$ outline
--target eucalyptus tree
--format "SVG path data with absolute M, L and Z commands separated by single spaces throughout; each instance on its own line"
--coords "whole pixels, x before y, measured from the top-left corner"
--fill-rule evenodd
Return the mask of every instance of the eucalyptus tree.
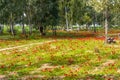
M 3 15 L 4 15 L 3 11 L 4 5 L 3 6 L 2 1 L 0 1 L 0 14 L 1 12 L 0 17 L 0 33 L 1 35 L 3 31 L 2 30 L 2 24 L 4 24 Z
M 86 4 L 86 0 L 60 0 L 59 3 L 59 10 L 60 22 L 61 24 L 65 24 L 66 21 L 66 25 L 67 31 L 69 27 L 67 26 L 72 26 L 72 25 L 77 23 L 80 24 L 82 19 L 82 17 L 84 14 L 84 10 L 83 10 L 86 5 L 84 4 Z
M 61 25 L 64 26 L 65 26 L 65 25 L 63 25 L 64 24 L 66 24 L 66 27 L 66 28 L 68 32 L 69 21 L 68 20 L 68 16 L 69 6 L 69 2 L 72 0 L 59 0 L 59 12 L 60 20 L 59 18 L 60 25 L 63 24 Z
M 26 8 L 25 6 L 26 9 L 24 13 L 25 15 L 26 13 L 27 21 L 29 22 L 27 22 L 29 26 L 29 33 L 31 36 L 32 32 L 32 27 L 33 29 L 32 25 L 33 27 L 32 23 L 32 19 L 34 16 L 35 10 L 35 6 L 34 5 L 36 2 L 36 0 L 26 0 L 26 6 L 25 4 Z
M 120 26 L 120 0 L 113 0 L 112 2 L 113 4 L 111 8 L 111 13 L 113 16 L 112 17 L 112 21 L 110 22 L 115 22 L 112 24 Z
M 59 4 L 58 2 L 59 6 L 59 14 L 58 12 L 59 18 L 59 25 L 63 27 L 63 29 L 66 23 L 65 20 L 65 7 L 64 0 L 59 0 Z
M 7 22 L 10 24 L 10 31 L 13 36 L 15 35 L 14 26 L 15 21 L 17 14 L 16 15 L 17 11 L 18 8 L 16 7 L 18 4 L 16 0 L 3 0 L 2 5 L 3 3 L 4 8 L 1 10 L 4 10 L 3 14 L 7 16 L 4 17 L 9 19 L 8 20 Z
M 32 5 L 35 7 L 35 11 L 33 15 L 33 21 L 32 21 L 37 27 L 38 25 L 38 29 L 41 31 L 39 32 L 43 35 L 43 33 L 40 32 L 42 32 L 44 32 L 39 29 L 42 29 L 41 27 L 43 27 L 45 30 L 46 26 L 52 25 L 50 26 L 54 26 L 57 25 L 58 21 L 58 1 L 56 0 L 36 0 L 36 2 Z
M 6 1 L 5 0 L 1 0 L 0 3 L 0 34 L 2 31 L 2 25 L 5 23 L 7 23 L 7 19 L 8 15 L 4 13 L 8 12 L 7 11 L 6 6 L 5 7 Z
M 22 12 L 21 10 L 22 6 L 21 3 L 25 0 L 1 0 L 0 3 L 0 11 L 2 14 L 0 16 L 2 18 L 0 18 L 2 22 L 0 23 L 5 24 L 3 23 L 8 24 L 10 24 L 10 31 L 13 36 L 15 35 L 14 24 L 18 21 L 18 17 L 19 19 Z
M 27 0 L 20 0 L 19 4 L 18 8 L 19 7 L 18 19 L 20 24 L 22 24 L 22 34 L 26 35 L 24 34 L 26 34 L 25 25 L 27 22 L 27 18 L 26 20 L 27 16 L 26 14 L 27 12 Z
M 102 12 L 103 10 L 104 14 L 104 19 L 105 17 L 104 23 L 105 27 L 104 25 L 105 29 L 105 43 L 107 43 L 108 33 L 108 29 L 109 21 L 108 23 L 109 14 L 113 9 L 114 7 L 114 10 L 119 9 L 117 7 L 119 6 L 115 7 L 117 5 L 119 5 L 120 1 L 118 0 L 89 0 L 89 4 L 98 12 Z
M 37 0 L 19 0 L 20 2 L 19 1 L 19 6 L 15 6 L 17 7 L 21 7 L 19 9 L 19 19 L 22 19 L 20 21 L 22 24 L 22 33 L 25 34 L 26 33 L 24 24 L 27 24 L 29 27 L 29 34 L 31 35 L 32 34 L 33 24 L 33 20 L 32 20 L 34 16 L 35 12 L 35 5 L 34 5 Z

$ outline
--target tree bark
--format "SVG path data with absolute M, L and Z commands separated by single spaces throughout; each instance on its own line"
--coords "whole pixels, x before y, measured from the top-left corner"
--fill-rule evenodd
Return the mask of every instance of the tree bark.
M 32 33 L 32 28 L 31 23 L 30 16 L 28 17 L 29 25 L 29 32 L 31 36 Z
M 31 35 L 32 34 L 32 30 L 31 21 L 31 12 L 30 5 L 30 1 L 28 4 L 28 18 L 29 30 L 29 34 Z
M 10 31 L 13 36 L 15 36 L 14 29 L 14 23 L 13 18 L 13 14 L 11 12 L 11 18 L 10 27 Z
M 32 33 L 32 25 L 30 23 L 29 26 L 30 31 L 29 32 L 31 36 Z
M 53 36 L 56 36 L 57 35 L 56 30 L 56 28 L 52 26 Z
M 22 16 L 22 34 L 25 34 L 25 30 L 24 21 L 24 16 Z
M 106 7 L 105 14 L 105 43 L 107 43 L 108 35 L 108 9 Z
M 22 34 L 25 34 L 25 30 L 24 23 L 22 23 Z
M 0 24 L 0 34 L 2 34 L 2 26 Z
M 39 28 L 40 35 L 44 36 L 45 35 L 47 34 L 44 32 L 44 28 L 40 23 Z
M 69 31 L 68 24 L 68 18 L 67 7 L 65 5 L 65 12 L 66 24 L 67 31 Z
M 94 25 L 94 33 L 96 33 L 96 24 L 95 26 L 96 20 L 96 15 L 94 11 L 94 23 L 93 21 Z

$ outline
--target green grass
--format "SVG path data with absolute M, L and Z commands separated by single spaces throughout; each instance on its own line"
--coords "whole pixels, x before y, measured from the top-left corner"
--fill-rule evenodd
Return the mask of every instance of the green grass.
M 20 26 L 14 26 L 15 30 L 17 30 L 17 33 L 14 38 L 10 33 L 8 33 L 9 26 L 6 25 L 4 28 L 3 34 L 0 34 L 0 48 L 2 48 L 16 46 L 27 44 L 39 42 L 42 42 L 48 40 L 54 39 L 58 39 L 73 38 L 71 39 L 75 38 L 74 39 L 78 38 L 93 37 L 100 36 L 104 36 L 104 30 L 101 30 L 101 29 L 96 32 L 98 33 L 93 33 L 93 31 L 77 31 L 79 32 L 75 31 L 66 32 L 64 31 L 59 31 L 58 29 L 57 34 L 57 36 L 53 36 L 52 33 L 52 31 L 48 31 L 46 35 L 47 36 L 40 36 L 40 35 L 39 31 L 37 31 L 33 30 L 33 34 L 31 35 L 29 35 L 29 26 L 26 26 L 25 28 L 27 32 L 27 35 L 30 36 L 26 38 L 24 34 L 23 36 L 21 33 L 22 27 Z M 120 31 L 115 29 L 110 29 L 109 32 L 109 36 L 116 37 L 118 37 L 117 33 Z M 116 35 L 114 34 L 112 33 L 116 33 Z
M 27 33 L 28 37 L 26 39 L 25 35 L 23 35 L 20 33 L 19 33 L 14 37 L 11 35 L 7 33 L 7 34 L 0 35 L 0 48 L 3 48 L 16 46 L 28 44 L 42 42 L 55 39 L 61 39 L 72 38 L 76 39 L 75 38 L 83 37 L 81 38 L 88 37 L 94 37 L 97 35 L 91 32 L 86 31 L 76 32 L 69 32 L 61 31 L 63 32 L 59 31 L 57 32 L 57 36 L 53 36 L 51 31 L 50 31 L 48 32 L 47 32 L 46 36 L 40 36 L 40 33 L 39 32 L 35 32 L 31 35 L 29 36 Z
M 0 38 L 0 48 L 14 47 L 17 46 L 29 44 L 35 43 L 44 42 L 49 40 L 53 40 L 53 38 L 49 38 L 43 37 L 38 34 L 33 33 L 32 35 L 26 38 L 25 37 L 25 36 L 21 34 L 17 35 L 14 37 L 10 35 L 1 35 Z
M 109 45 L 104 45 L 104 42 L 101 40 L 97 40 L 90 38 L 86 38 L 88 39 L 65 39 L 58 41 L 47 43 L 42 45 L 32 46 L 26 50 L 27 49 L 18 49 L 0 52 L 0 75 L 5 75 L 6 77 L 14 79 L 21 78 L 28 76 L 31 76 L 28 78 L 39 79 L 39 76 L 42 76 L 41 80 L 42 79 L 61 79 L 62 76 L 65 80 L 81 79 L 88 80 L 86 79 L 101 80 L 105 80 L 111 78 L 118 80 L 120 79 L 120 73 L 118 72 L 120 68 L 120 62 L 119 64 L 120 56 L 119 43 L 114 45 L 118 46 L 116 47 Z M 114 61 L 113 63 L 107 63 L 109 60 Z M 95 70 L 96 68 L 100 68 L 96 71 Z M 103 65 L 105 62 L 106 64 L 107 65 Z

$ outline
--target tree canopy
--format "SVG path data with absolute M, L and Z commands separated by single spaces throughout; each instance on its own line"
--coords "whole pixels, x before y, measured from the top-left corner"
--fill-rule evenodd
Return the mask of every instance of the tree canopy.
M 15 24 L 19 24 L 23 23 L 29 25 L 30 31 L 31 34 L 33 26 L 35 27 L 39 27 L 37 26 L 40 25 L 44 27 L 51 26 L 55 26 L 57 25 L 66 27 L 67 25 L 67 28 L 71 28 L 73 24 L 74 25 L 77 24 L 81 25 L 85 24 L 89 26 L 90 24 L 97 23 L 101 25 L 103 24 L 105 16 L 104 15 L 105 13 L 103 12 L 107 9 L 109 14 L 108 16 L 109 20 L 109 24 L 112 25 L 120 25 L 119 18 L 120 20 L 120 11 L 119 13 L 120 7 L 120 1 L 118 0 L 1 0 L 0 3 L 0 23 L 3 24 L 8 24 L 12 25 L 11 28 L 12 29 L 14 25 Z

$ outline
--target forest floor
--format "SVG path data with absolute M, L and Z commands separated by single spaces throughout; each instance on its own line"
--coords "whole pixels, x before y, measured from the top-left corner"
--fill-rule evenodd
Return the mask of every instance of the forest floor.
M 10 80 L 10 79 L 14 80 L 18 79 L 25 80 L 31 80 L 29 79 L 36 80 L 40 80 L 38 79 L 44 80 L 48 79 L 53 80 L 59 79 L 60 80 L 71 80 L 75 79 L 90 80 L 120 80 L 120 62 L 119 64 L 120 56 L 120 42 L 117 38 L 115 44 L 104 44 L 104 37 L 102 36 L 95 36 L 97 35 L 92 33 L 86 32 L 88 33 L 78 33 L 80 34 L 74 33 L 68 34 L 67 36 L 63 34 L 55 36 L 45 37 L 43 41 L 39 40 L 40 38 L 36 41 L 35 42 L 29 41 L 32 43 L 27 44 L 27 43 L 16 46 L 17 43 L 18 45 L 20 41 L 18 39 L 18 43 L 15 39 L 16 44 L 9 48 L 7 48 L 7 45 L 4 40 L 1 44 L 6 44 L 6 46 L 2 47 L 0 50 L 0 79 Z M 13 45 L 12 40 L 11 43 L 7 43 L 11 45 Z M 41 42 L 37 42 L 37 41 L 39 41 Z
M 35 43 L 31 43 L 23 45 L 13 47 L 3 48 L 0 49 L 0 53 L 2 51 L 9 50 L 18 49 L 25 48 L 29 48 L 30 46 L 37 45 L 41 45 L 47 43 L 54 42 L 56 40 L 49 40 L 51 41 L 47 41 Z

